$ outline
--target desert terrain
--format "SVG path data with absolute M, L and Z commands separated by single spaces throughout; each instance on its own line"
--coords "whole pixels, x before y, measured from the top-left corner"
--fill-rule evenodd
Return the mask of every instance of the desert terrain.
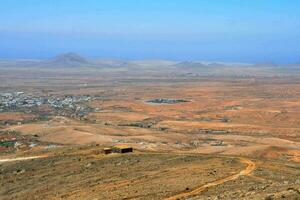
M 222 66 L 213 63 L 210 68 L 188 63 L 179 63 L 156 61 L 137 61 L 128 63 L 108 61 L 100 65 L 109 65 L 108 68 L 82 63 L 89 67 L 50 68 L 44 69 L 29 63 L 32 68 L 23 68 L 14 63 L 10 68 L 0 69 L 1 94 L 18 92 L 19 97 L 2 97 L 9 99 L 19 98 L 29 102 L 38 102 L 37 105 L 18 107 L 18 104 L 10 109 L 4 106 L 0 114 L 0 133 L 2 139 L 11 138 L 23 145 L 4 148 L 0 151 L 0 199 L 175 199 L 300 199 L 300 81 L 297 68 L 293 68 L 293 73 L 278 67 L 236 66 Z M 106 147 L 112 147 L 118 145 L 133 146 L 133 153 L 104 155 L 101 150 Z M 38 104 L 40 99 L 47 99 L 48 103 Z M 162 65 L 164 70 L 158 70 Z

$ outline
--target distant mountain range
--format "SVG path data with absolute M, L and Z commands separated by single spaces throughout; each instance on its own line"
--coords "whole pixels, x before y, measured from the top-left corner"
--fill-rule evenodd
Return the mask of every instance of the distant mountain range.
M 254 64 L 254 66 L 259 67 L 278 67 L 278 65 L 272 62 L 261 62 L 263 63 L 258 63 Z
M 174 65 L 173 66 L 180 69 L 196 69 L 206 67 L 208 66 L 201 63 L 202 62 L 198 62 L 184 61 L 186 62 L 181 62 L 177 63 Z
M 238 63 L 220 62 L 191 61 L 182 61 L 156 60 L 139 60 L 131 61 L 116 59 L 89 59 L 75 53 L 67 53 L 58 55 L 51 59 L 45 60 L 27 60 L 21 59 L 17 60 L 0 60 L 0 68 L 45 68 L 49 69 L 54 68 L 60 69 L 69 68 L 96 68 L 100 69 L 104 68 L 109 69 L 122 69 L 123 71 L 128 69 L 137 70 L 151 70 L 153 71 L 165 69 L 170 71 L 179 72 L 194 72 L 203 70 L 206 72 L 209 70 L 220 71 L 220 69 L 233 70 L 236 68 L 246 69 L 244 68 L 267 69 L 279 68 L 286 69 L 296 69 L 300 68 L 300 62 L 294 64 L 284 65 L 278 65 L 272 62 L 268 62 L 253 64 Z

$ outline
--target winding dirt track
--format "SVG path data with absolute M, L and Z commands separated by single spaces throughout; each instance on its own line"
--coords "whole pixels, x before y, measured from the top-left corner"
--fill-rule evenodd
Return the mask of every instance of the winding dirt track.
M 34 159 L 46 157 L 47 156 L 34 156 L 30 157 L 24 157 L 14 158 L 4 159 L 0 159 L 0 163 L 10 162 L 19 161 L 29 160 Z
M 256 164 L 252 161 L 248 159 L 244 158 L 240 158 L 240 161 L 243 163 L 247 164 L 247 167 L 243 170 L 241 171 L 237 174 L 221 179 L 215 181 L 210 183 L 208 183 L 193 190 L 189 192 L 184 192 L 170 197 L 163 199 L 166 200 L 176 200 L 192 196 L 197 195 L 201 193 L 207 189 L 224 183 L 230 181 L 238 179 L 241 176 L 245 176 L 251 174 L 256 168 Z

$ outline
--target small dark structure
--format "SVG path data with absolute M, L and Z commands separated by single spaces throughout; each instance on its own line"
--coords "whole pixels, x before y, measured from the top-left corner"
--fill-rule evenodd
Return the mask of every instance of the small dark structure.
M 104 154 L 111 154 L 112 153 L 112 149 L 110 148 L 104 148 L 103 151 Z
M 118 146 L 120 147 L 115 147 L 114 150 L 114 152 L 119 153 L 129 153 L 133 152 L 133 148 L 132 147 L 122 146 Z

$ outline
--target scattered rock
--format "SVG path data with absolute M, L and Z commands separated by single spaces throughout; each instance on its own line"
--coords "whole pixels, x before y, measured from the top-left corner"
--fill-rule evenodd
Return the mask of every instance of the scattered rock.
M 89 163 L 84 167 L 88 168 L 92 166 L 94 164 L 91 162 Z
M 24 169 L 18 169 L 12 173 L 15 175 L 17 175 L 25 173 L 27 171 Z
M 256 189 L 252 186 L 248 188 L 248 191 L 254 191 Z
M 274 199 L 274 195 L 269 195 L 265 197 L 265 200 L 273 200 Z

